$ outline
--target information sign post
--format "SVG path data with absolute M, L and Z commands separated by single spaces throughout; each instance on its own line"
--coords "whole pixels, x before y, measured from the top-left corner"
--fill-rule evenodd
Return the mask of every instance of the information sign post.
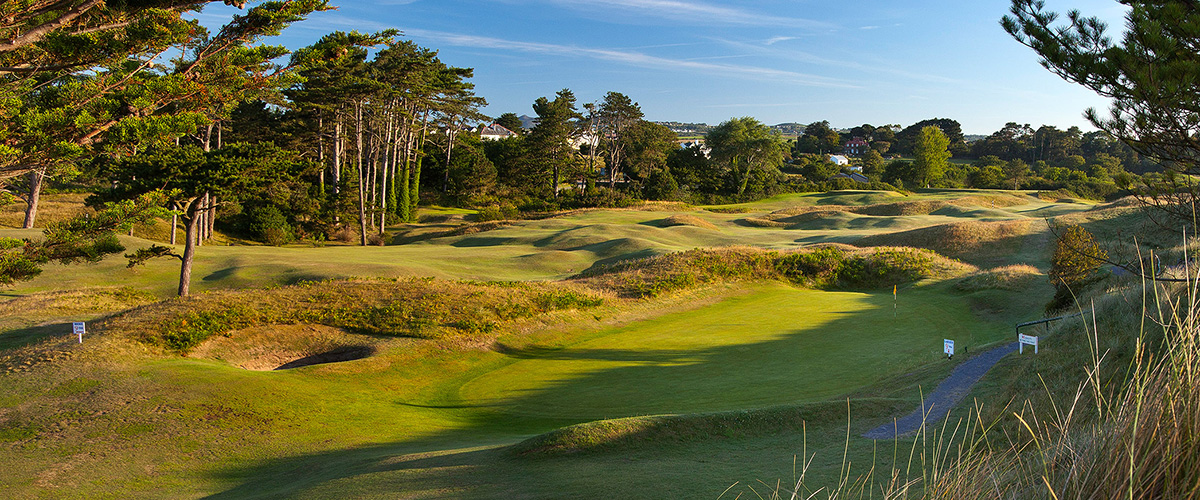
M 1039 337 L 1035 336 L 1031 336 L 1023 334 L 1019 334 L 1019 350 L 1022 355 L 1024 345 L 1032 345 L 1034 349 L 1035 354 L 1038 354 L 1038 349 Z

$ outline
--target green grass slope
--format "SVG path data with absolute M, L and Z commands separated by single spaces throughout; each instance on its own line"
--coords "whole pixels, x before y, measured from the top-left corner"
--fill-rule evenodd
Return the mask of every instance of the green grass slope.
M 494 301 L 544 286 L 446 283 L 396 296 L 363 288 L 360 302 L 385 305 L 421 298 L 455 301 L 454 315 L 497 322 L 498 330 L 477 338 L 434 335 L 419 339 L 372 332 L 264 324 L 219 335 L 186 356 L 138 340 L 131 330 L 96 331 L 81 346 L 62 328 L 71 318 L 94 318 L 169 295 L 177 267 L 167 260 L 128 270 L 118 257 L 93 266 L 48 269 L 43 277 L 8 291 L 3 307 L 15 317 L 0 326 L 0 492 L 20 498 L 682 498 L 715 497 L 731 485 L 745 497 L 756 480 L 791 479 L 796 454 L 818 452 L 810 476 L 835 482 L 843 460 L 888 465 L 893 454 L 856 435 L 911 408 L 954 365 L 941 355 L 941 339 L 952 338 L 967 352 L 1009 339 L 1012 321 L 1028 319 L 1049 295 L 1049 286 L 1035 278 L 1045 263 L 1045 232 L 1030 229 L 992 261 L 1020 265 L 1021 290 L 1003 286 L 1011 273 L 984 269 L 976 275 L 901 287 L 895 300 L 889 291 L 804 290 L 778 281 L 711 282 L 641 300 L 607 295 L 602 306 L 546 308 L 515 319 L 500 319 Z M 350 276 L 553 281 L 618 262 L 695 248 L 737 245 L 786 250 L 814 242 L 847 242 L 906 229 L 977 220 L 1033 221 L 1041 212 L 1091 218 L 1090 205 L 1053 203 L 987 192 L 922 193 L 908 197 L 892 193 L 849 192 L 783 196 L 723 211 L 669 207 L 665 210 L 592 210 L 472 232 L 441 235 L 383 247 L 319 247 L 204 246 L 198 253 L 195 289 L 214 291 Z M 132 311 L 150 334 L 167 321 L 150 313 L 250 294 L 246 304 L 294 301 L 298 308 L 321 309 L 337 300 L 273 289 L 209 294 Z M 759 228 L 740 221 L 820 205 L 851 207 L 846 220 L 870 218 L 873 224 Z M 276 371 L 263 370 L 297 357 L 360 343 L 374 354 L 363 359 Z M 0 235 L 32 235 L 18 230 L 0 230 Z M 130 248 L 146 241 L 126 238 Z

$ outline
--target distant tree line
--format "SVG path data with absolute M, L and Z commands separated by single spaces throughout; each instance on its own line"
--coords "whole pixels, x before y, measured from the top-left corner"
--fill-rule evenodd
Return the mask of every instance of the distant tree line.
M 46 188 L 94 191 L 89 202 L 98 208 L 137 198 L 146 209 L 154 199 L 172 213 L 171 244 L 182 236 L 183 252 L 162 245 L 130 254 L 131 265 L 159 256 L 181 260 L 180 295 L 187 294 L 192 255 L 219 229 L 228 234 L 271 244 L 339 239 L 364 245 L 387 242 L 387 227 L 417 221 L 417 206 L 428 203 L 480 209 L 481 218 L 512 218 L 524 213 L 584 207 L 620 206 L 652 200 L 712 203 L 748 201 L 785 192 L 940 187 L 1067 189 L 1085 197 L 1113 196 L 1139 175 L 1154 176 L 1155 165 L 1106 133 L 1012 124 L 981 140 L 968 144 L 957 121 L 937 117 L 907 126 L 866 124 L 838 133 L 825 121 L 784 127 L 799 134 L 794 140 L 750 117 L 733 118 L 718 125 L 672 124 L 702 132 L 705 139 L 684 146 L 670 127 L 647 121 L 637 101 L 617 91 L 582 104 L 569 88 L 530 103 L 536 117 L 527 131 L 514 112 L 491 118 L 480 113 L 487 101 L 474 93 L 473 70 L 443 64 L 435 50 L 399 39 L 397 31 L 332 33 L 289 55 L 285 48 L 257 43 L 310 13 L 331 8 L 322 0 L 263 2 L 212 34 L 181 16 L 206 2 L 147 2 L 145 6 L 91 3 L 82 13 L 64 7 L 31 17 L 8 5 L 13 22 L 0 30 L 11 42 L 0 44 L 0 108 L 6 119 L 0 133 L 0 198 L 26 204 L 26 227 L 35 227 L 39 197 Z M 513 137 L 485 141 L 476 130 L 495 122 L 517 133 Z M 0 260 L 19 254 L 46 256 L 28 243 L 6 241 Z M 853 138 L 867 146 L 843 166 L 830 161 Z

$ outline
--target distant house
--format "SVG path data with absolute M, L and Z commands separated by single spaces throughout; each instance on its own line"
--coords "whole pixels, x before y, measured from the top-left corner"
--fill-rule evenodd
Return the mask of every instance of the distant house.
M 499 140 L 517 136 L 516 133 L 498 124 L 492 124 L 485 127 L 480 130 L 480 138 L 483 140 Z
M 849 165 L 850 161 L 846 156 L 842 155 L 828 155 L 829 160 L 833 163 L 837 165 L 842 166 Z
M 855 137 L 848 141 L 844 145 L 844 152 L 847 154 L 856 156 L 865 154 L 869 148 L 869 143 L 861 137 Z
M 834 175 L 829 178 L 832 179 L 849 179 L 861 183 L 869 183 L 869 178 L 862 174 L 857 172 L 851 172 L 849 173 L 839 173 Z

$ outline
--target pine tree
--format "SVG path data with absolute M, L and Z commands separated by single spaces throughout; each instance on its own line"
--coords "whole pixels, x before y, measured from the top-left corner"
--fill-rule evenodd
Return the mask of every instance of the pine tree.
M 573 134 L 576 129 L 573 121 L 582 117 L 575 108 L 576 98 L 568 88 L 558 91 L 553 101 L 543 97 L 538 98 L 532 107 L 537 115 L 537 123 L 528 136 L 530 150 L 538 170 L 549 184 L 550 190 L 554 198 L 558 198 L 565 171 L 569 172 L 575 161 L 575 149 L 571 142 Z
M 1044 2 L 1037 0 L 1012 0 L 1011 14 L 1002 20 L 1003 28 L 1018 41 L 1038 52 L 1043 66 L 1064 79 L 1084 86 L 1113 101 L 1107 118 L 1095 109 L 1087 109 L 1086 116 L 1093 125 L 1128 144 L 1139 153 L 1162 161 L 1168 172 L 1161 182 L 1135 188 L 1144 203 L 1191 222 L 1194 202 L 1200 194 L 1200 188 L 1190 177 L 1200 173 L 1200 94 L 1196 92 L 1196 75 L 1200 73 L 1200 28 L 1200 5 L 1193 1 L 1175 0 L 1152 2 L 1129 0 L 1119 2 L 1127 6 L 1123 36 L 1116 42 L 1108 36 L 1106 24 L 1097 19 L 1072 10 L 1061 24 L 1058 15 L 1044 9 Z

